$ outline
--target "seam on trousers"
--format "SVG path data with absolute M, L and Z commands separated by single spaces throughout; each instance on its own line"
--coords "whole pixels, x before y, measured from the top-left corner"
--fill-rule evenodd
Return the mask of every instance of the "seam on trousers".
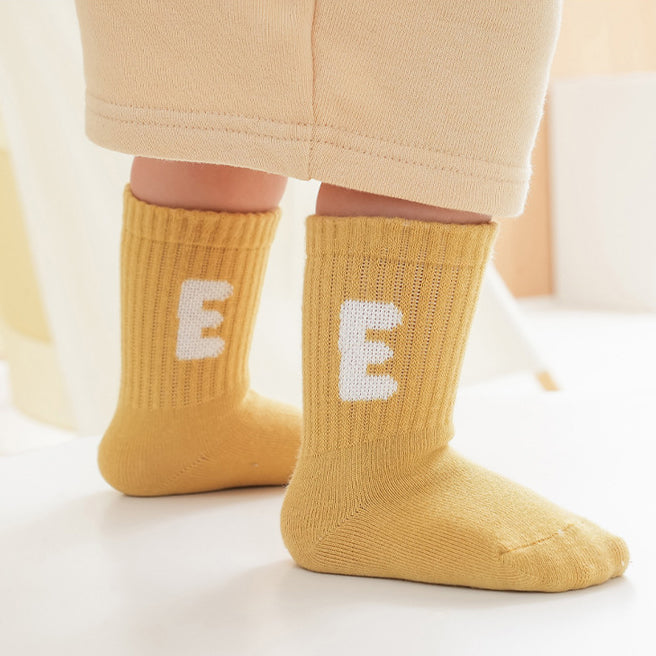
M 527 178 L 519 178 L 515 179 L 481 175 L 472 173 L 455 167 L 443 166 L 433 166 L 420 162 L 399 158 L 369 150 L 360 149 L 330 141 L 314 139 L 310 143 L 331 145 L 344 150 L 360 153 L 381 159 L 386 159 L 431 170 L 452 172 L 471 178 L 511 184 L 519 186 L 525 184 Z M 143 121 L 117 118 L 103 114 L 94 110 L 88 110 L 93 114 L 104 120 L 127 124 L 189 130 L 212 132 L 224 132 L 250 135 L 290 142 L 309 142 L 309 138 L 290 138 L 264 134 L 259 132 L 226 128 L 219 128 L 150 121 Z M 449 155 L 438 150 L 425 150 L 427 153 Z
M 311 100 L 312 122 L 310 129 L 310 135 L 306 176 L 309 180 L 311 176 L 312 167 L 313 149 L 315 141 L 316 119 L 315 93 L 316 81 L 315 54 L 315 25 L 317 9 L 317 4 L 318 0 L 314 0 L 312 20 L 310 34 L 310 41 L 312 76 Z

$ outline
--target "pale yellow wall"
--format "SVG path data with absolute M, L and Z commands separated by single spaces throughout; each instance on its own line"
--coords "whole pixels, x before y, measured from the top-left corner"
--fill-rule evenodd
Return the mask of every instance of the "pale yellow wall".
M 656 70 L 656 0 L 565 0 L 561 33 L 551 75 L 560 76 L 621 73 L 633 71 Z
M 494 262 L 497 269 L 515 296 L 519 297 L 550 293 L 552 289 L 552 262 L 550 228 L 550 213 L 546 122 L 543 121 L 532 156 L 533 175 L 525 212 L 518 218 L 500 220 L 500 231 L 495 250 Z
M 656 70 L 656 0 L 565 0 L 561 33 L 552 70 L 552 77 L 612 74 Z M 496 250 L 495 263 L 505 281 L 516 296 L 549 294 L 553 291 L 548 183 L 549 164 L 546 135 L 547 120 L 543 120 L 533 156 L 534 171 L 526 209 L 523 215 L 517 219 L 503 220 Z M 549 112 L 547 103 L 545 118 Z

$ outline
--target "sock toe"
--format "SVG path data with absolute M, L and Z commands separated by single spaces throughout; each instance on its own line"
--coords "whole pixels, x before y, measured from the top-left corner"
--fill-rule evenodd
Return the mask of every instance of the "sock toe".
M 523 547 L 516 548 L 502 554 L 502 560 L 521 578 L 520 589 L 534 591 L 557 592 L 578 589 L 600 584 L 623 573 L 628 563 L 628 550 L 623 540 L 612 535 L 585 519 L 581 519 L 565 526 L 557 532 Z
M 606 538 L 607 548 L 611 562 L 613 563 L 613 572 L 609 578 L 612 578 L 622 576 L 629 564 L 630 555 L 628 547 L 625 541 L 620 537 L 610 534 L 606 534 Z

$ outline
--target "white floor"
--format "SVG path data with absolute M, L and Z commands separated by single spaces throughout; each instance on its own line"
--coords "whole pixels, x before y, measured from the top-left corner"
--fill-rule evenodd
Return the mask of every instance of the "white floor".
M 566 311 L 540 300 L 522 304 L 564 391 L 545 394 L 529 376 L 517 376 L 463 389 L 457 405 L 455 448 L 485 465 L 507 475 L 626 538 L 631 550 L 631 563 L 624 577 L 594 588 L 562 594 L 506 593 L 393 581 L 321 575 L 296 568 L 279 538 L 278 513 L 283 493 L 282 489 L 255 489 L 156 499 L 127 498 L 110 489 L 95 470 L 96 437 L 53 444 L 71 437 L 17 417 L 7 404 L 7 388 L 0 386 L 0 447 L 16 453 L 22 445 L 33 450 L 0 459 L 0 653 L 8 655 L 127 656 L 171 655 L 442 654 L 655 654 L 656 644 L 652 627 L 656 607 L 654 441 L 656 434 L 656 316 Z M 39 448 L 40 434 L 49 445 Z
M 46 424 L 16 410 L 11 403 L 8 364 L 0 359 L 0 456 L 12 455 L 36 449 L 68 442 L 74 439 L 75 435 L 69 431 Z

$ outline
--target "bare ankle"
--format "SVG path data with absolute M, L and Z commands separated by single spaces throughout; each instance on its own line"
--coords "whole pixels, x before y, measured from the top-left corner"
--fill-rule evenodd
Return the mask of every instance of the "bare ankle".
M 379 195 L 322 183 L 316 199 L 316 214 L 331 216 L 376 216 L 399 217 L 415 220 L 450 223 L 468 224 L 485 223 L 490 221 L 491 216 L 458 210 L 433 206 L 397 198 Z
M 130 183 L 133 194 L 139 199 L 149 203 L 163 206 L 190 209 L 237 212 L 258 212 L 272 210 L 279 204 L 285 189 L 287 177 L 250 169 L 230 166 L 136 157 L 132 166 Z

